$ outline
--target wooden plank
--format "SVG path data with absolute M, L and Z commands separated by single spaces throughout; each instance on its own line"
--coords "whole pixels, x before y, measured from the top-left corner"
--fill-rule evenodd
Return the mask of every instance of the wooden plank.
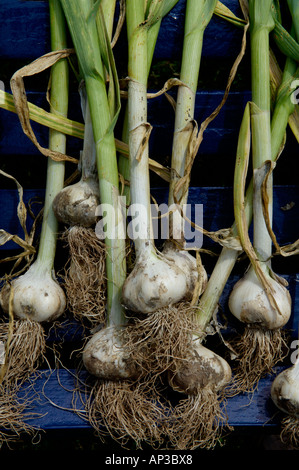
M 75 386 L 75 377 L 74 379 L 75 370 L 65 370 L 63 369 L 59 371 L 55 370 L 51 371 L 47 370 L 38 371 L 32 378 L 23 388 L 20 397 L 33 397 L 33 404 L 30 408 L 30 418 L 27 420 L 30 425 L 40 429 L 50 430 L 51 429 L 77 429 L 90 427 L 88 423 L 74 412 L 73 393 Z M 38 397 L 37 401 L 34 400 Z
M 5 59 L 34 59 L 50 51 L 48 2 L 32 0 L 11 0 L 7 2 L 1 1 L 0 16 L 1 25 L 0 34 L 0 58 Z M 203 55 L 214 58 L 235 57 L 239 51 L 242 31 L 223 20 L 214 17 L 206 29 Z M 184 22 L 185 0 L 180 0 L 171 12 L 163 21 L 159 36 L 155 55 L 155 59 L 177 59 L 181 52 Z M 224 0 L 223 2 L 237 15 L 241 16 L 238 0 Z M 126 53 L 126 47 L 124 41 L 120 41 L 120 47 L 116 48 L 119 54 Z M 123 34 L 126 35 L 124 27 Z
M 44 158 L 28 137 L 24 133 L 16 113 L 0 108 L 0 121 L 1 125 L 0 132 L 0 153 L 7 156 L 18 155 L 36 155 Z M 73 93 L 70 98 L 70 109 L 68 114 L 70 118 L 82 123 L 83 121 L 78 93 Z M 46 92 L 38 92 L 27 90 L 27 100 L 39 107 L 47 111 L 49 106 L 46 97 Z M 32 128 L 40 145 L 47 147 L 48 145 L 49 128 L 31 121 Z M 81 140 L 70 136 L 67 141 L 67 152 L 71 153 L 75 158 L 79 158 L 79 154 L 83 144 Z
M 210 232 L 218 230 L 221 228 L 229 228 L 232 224 L 234 220 L 233 205 L 233 191 L 231 187 L 191 187 L 189 191 L 189 197 L 188 202 L 193 207 L 197 204 L 203 204 L 203 227 Z M 299 228 L 299 190 L 298 186 L 274 186 L 273 195 L 273 229 L 277 237 L 278 242 L 282 245 L 289 243 L 293 243 L 298 238 Z M 160 203 L 167 203 L 167 190 L 164 188 L 152 188 L 151 192 L 155 199 Z M 209 237 L 204 237 L 204 246 L 211 247 L 215 242 L 210 241 Z M 286 205 L 292 203 L 291 210 L 282 210 Z
M 218 230 L 221 228 L 229 228 L 232 224 L 234 220 L 233 209 L 233 192 L 231 187 L 191 187 L 189 191 L 189 197 L 188 202 L 192 208 L 191 215 L 193 219 L 194 209 L 196 204 L 203 204 L 203 227 L 210 232 Z M 279 244 L 283 245 L 294 242 L 298 238 L 299 228 L 299 186 L 274 186 L 273 203 L 273 211 L 274 215 L 273 228 Z M 22 237 L 23 233 L 20 225 L 16 216 L 16 210 L 19 199 L 17 190 L 3 189 L 0 192 L 0 228 Z M 42 201 L 44 197 L 44 188 L 30 189 L 24 188 L 24 201 L 27 207 L 32 198 L 37 198 Z M 158 204 L 167 204 L 168 190 L 164 188 L 151 188 L 152 195 Z M 210 238 L 205 236 L 203 241 L 206 248 L 211 248 L 215 243 Z M 3 245 L 0 249 L 12 249 L 17 247 L 10 242 L 9 245 Z M 30 230 L 32 223 L 32 219 L 28 215 L 28 230 Z M 290 202 L 293 206 L 288 210 L 283 210 Z M 37 212 L 41 206 L 35 206 Z
M 38 397 L 38 401 L 33 401 L 30 410 L 33 416 L 27 422 L 36 428 L 45 430 L 62 429 L 79 429 L 90 428 L 90 424 L 81 416 L 85 416 L 84 406 L 80 400 L 76 390 L 76 371 L 73 369 L 69 370 L 64 369 L 51 371 L 45 370 L 40 371 L 33 381 L 24 387 L 23 392 L 19 395 L 27 394 L 27 396 Z M 272 402 L 270 395 L 271 385 L 276 373 L 280 372 L 283 368 L 276 368 L 275 374 L 262 379 L 257 390 L 252 394 L 241 394 L 227 400 L 226 409 L 228 416 L 228 423 L 232 426 L 237 427 L 256 428 L 262 426 L 266 428 L 276 429 L 279 426 L 281 415 L 277 410 Z
M 245 105 L 250 98 L 250 93 L 232 92 L 217 118 L 210 124 L 204 135 L 204 139 L 200 149 L 201 153 L 208 154 L 214 154 L 228 148 L 227 141 L 231 142 L 231 152 L 235 151 L 240 122 Z M 151 155 L 159 157 L 171 154 L 174 114 L 172 108 L 164 96 L 148 100 L 148 121 L 153 124 L 153 130 L 150 139 L 150 149 Z M 0 120 L 1 124 L 0 137 L 0 151 L 2 155 L 40 155 L 39 151 L 23 132 L 16 114 L 0 108 Z M 197 93 L 195 117 L 199 124 L 215 110 L 224 95 L 222 91 L 201 91 Z M 28 90 L 27 95 L 28 101 L 48 111 L 48 106 L 45 93 Z M 74 93 L 71 97 L 69 115 L 72 119 L 83 122 L 78 94 Z M 48 128 L 32 122 L 33 129 L 40 144 L 44 146 L 48 146 Z M 79 139 L 68 137 L 68 151 L 73 157 L 78 158 L 82 143 Z M 120 123 L 117 130 L 121 136 Z
M 44 1 L 32 1 L 10 0 L 9 2 L 1 1 L 0 16 L 1 25 L 0 32 L 0 55 L 1 59 L 26 59 L 31 60 L 36 58 L 50 50 L 50 40 L 49 21 L 48 2 Z

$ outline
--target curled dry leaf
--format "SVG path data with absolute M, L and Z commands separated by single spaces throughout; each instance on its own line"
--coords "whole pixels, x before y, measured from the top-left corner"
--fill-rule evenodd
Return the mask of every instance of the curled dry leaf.
M 74 158 L 53 150 L 42 147 L 37 140 L 30 123 L 30 117 L 24 82 L 24 77 L 32 76 L 45 70 L 53 66 L 58 61 L 67 57 L 75 51 L 72 49 L 64 49 L 66 50 L 54 51 L 44 55 L 15 72 L 10 81 L 11 88 L 13 95 L 15 107 L 23 130 L 26 135 L 34 144 L 42 154 L 56 161 L 70 161 L 77 164 L 77 159 Z

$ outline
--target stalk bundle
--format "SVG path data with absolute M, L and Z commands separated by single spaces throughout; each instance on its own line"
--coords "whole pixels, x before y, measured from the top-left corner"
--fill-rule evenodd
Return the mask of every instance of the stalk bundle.
M 101 439 L 110 436 L 125 447 L 131 442 L 139 449 L 145 443 L 151 446 L 178 450 L 213 449 L 219 444 L 225 429 L 230 432 L 225 409 L 226 399 L 241 392 L 254 392 L 261 378 L 274 371 L 274 367 L 285 359 L 288 349 L 285 327 L 291 315 L 291 299 L 287 284 L 272 268 L 272 255 L 289 256 L 297 252 L 297 241 L 289 247 L 280 248 L 273 230 L 273 177 L 278 159 L 283 152 L 289 126 L 297 139 L 299 134 L 297 107 L 291 99 L 294 79 L 298 77 L 299 45 L 299 9 L 295 1 L 289 0 L 290 32 L 284 30 L 278 0 L 239 0 L 245 18 L 239 18 L 218 0 L 186 0 L 184 28 L 179 77 L 171 77 L 158 93 L 149 93 L 149 80 L 156 46 L 164 19 L 179 0 L 49 0 L 51 27 L 52 51 L 14 74 L 11 81 L 13 97 L 4 93 L 3 108 L 18 114 L 24 132 L 47 159 L 47 180 L 41 234 L 35 260 L 30 262 L 35 251 L 30 245 L 31 237 L 19 242 L 30 265 L 25 274 L 8 277 L 1 291 L 1 305 L 6 316 L 0 327 L 0 340 L 6 342 L 6 362 L 0 370 L 1 429 L 0 440 L 8 439 L 14 431 L 34 432 L 26 422 L 26 401 L 18 401 L 18 392 L 46 357 L 45 327 L 66 314 L 84 326 L 84 336 L 79 351 L 80 369 L 85 369 L 87 398 L 83 410 L 75 410 L 89 422 Z M 185 235 L 185 214 L 193 165 L 208 125 L 222 110 L 245 51 L 247 30 L 250 35 L 250 53 L 252 100 L 245 105 L 237 143 L 233 183 L 233 226 L 211 233 L 191 221 L 191 225 L 220 244 L 222 250 L 208 275 L 202 260 L 202 246 L 189 248 Z M 199 127 L 195 111 L 206 29 L 216 16 L 243 30 L 242 47 L 231 71 L 222 102 Z M 164 92 L 174 110 L 172 147 L 170 169 L 151 158 L 151 134 L 155 124 L 148 122 L 148 99 L 156 100 Z M 298 362 L 274 380 L 271 397 L 278 408 L 286 413 L 282 437 L 298 447 Z M 248 268 L 229 295 L 229 312 L 239 321 L 242 334 L 237 334 L 218 349 L 210 348 L 210 332 L 215 335 L 220 298 L 234 267 L 242 259 L 248 261 Z M 161 247 L 156 240 L 151 202 L 151 170 L 168 184 L 168 235 Z M 50 110 L 49 114 L 27 102 L 23 79 L 51 66 Z M 69 120 L 69 61 L 71 56 L 84 123 Z M 118 64 L 114 49 L 122 25 L 126 26 L 128 60 L 125 80 L 119 80 Z M 49 149 L 39 145 L 30 123 L 31 119 L 49 127 Z M 57 280 L 55 266 L 58 240 L 63 244 L 68 257 L 61 279 Z M 83 145 L 79 160 L 67 154 L 67 135 L 81 139 Z M 66 165 L 76 165 L 77 181 L 71 183 L 64 178 Z M 270 45 L 273 40 L 284 58 L 282 72 Z M 167 94 L 172 86 L 178 87 L 172 98 Z M 116 25 L 117 5 L 121 14 Z M 120 128 L 122 139 L 116 138 Z M 253 236 L 249 232 L 252 222 Z

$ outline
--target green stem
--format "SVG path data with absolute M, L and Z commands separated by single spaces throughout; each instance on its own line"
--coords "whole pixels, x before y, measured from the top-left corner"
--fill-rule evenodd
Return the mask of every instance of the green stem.
M 291 94 L 293 91 L 291 84 L 298 72 L 297 63 L 292 59 L 287 57 L 282 77 L 282 81 L 277 93 L 276 103 L 273 112 L 271 122 L 271 138 L 272 158 L 275 151 L 278 154 L 282 143 L 283 137 L 282 131 L 286 130 L 290 115 L 295 111 L 295 106 L 291 99 Z
M 288 4 L 291 14 L 294 27 L 295 31 L 295 35 L 298 43 L 299 37 L 299 5 L 297 0 L 287 0 Z
M 43 220 L 37 260 L 40 265 L 48 266 L 50 270 L 53 268 L 56 249 L 58 224 L 52 208 L 52 202 L 58 192 L 62 189 L 64 184 L 65 166 L 64 161 L 58 162 L 49 158 L 47 165 L 47 174 Z M 51 104 L 50 109 L 51 113 L 58 114 L 67 117 L 68 105 L 68 65 L 66 59 L 62 59 L 51 68 L 51 89 L 50 96 Z M 59 0 L 49 0 L 50 17 L 51 25 L 51 46 L 52 50 L 59 50 L 67 47 L 64 16 L 60 5 Z M 49 134 L 49 145 L 50 149 L 65 153 L 66 147 L 66 135 L 50 129 Z
M 84 77 L 91 118 L 96 149 L 96 158 L 99 183 L 99 191 L 101 204 L 109 208 L 115 215 L 115 225 L 122 225 L 122 217 L 119 211 L 119 183 L 116 150 L 111 112 L 106 89 L 105 72 L 102 61 L 96 18 L 89 16 L 89 10 L 82 9 L 82 2 L 75 0 L 71 2 L 61 0 L 82 72 Z M 125 246 L 125 240 L 123 236 L 107 233 L 105 238 L 106 254 L 107 300 L 107 321 L 108 325 L 125 323 L 125 317 L 121 301 L 121 295 L 123 283 L 126 277 Z
M 142 252 L 153 249 L 150 196 L 149 162 L 148 143 L 143 141 L 146 139 L 147 113 L 147 86 L 148 70 L 147 47 L 147 29 L 142 25 L 145 19 L 144 12 L 144 3 L 139 0 L 127 0 L 126 6 L 129 55 L 128 60 L 128 72 L 130 80 L 128 86 L 128 120 L 130 164 L 130 186 L 131 202 L 134 204 L 140 204 L 141 208 L 140 220 L 144 230 L 144 236 L 134 239 L 137 256 Z
M 118 207 L 119 185 L 115 143 L 113 132 L 108 130 L 109 126 L 109 108 L 107 100 L 106 89 L 103 82 L 99 82 L 92 77 L 86 77 L 85 81 L 93 127 L 96 147 L 96 154 L 99 183 L 100 200 L 102 205 L 107 205 L 115 210 L 115 216 L 119 218 Z M 113 324 L 117 325 L 124 323 L 125 319 L 123 309 L 121 305 L 121 293 L 123 283 L 126 277 L 125 256 L 125 248 L 124 239 L 117 236 L 114 238 L 105 237 L 106 252 L 107 298 L 107 316 L 109 325 Z M 117 219 L 116 226 L 122 221 Z M 100 114 L 102 119 L 97 119 Z
M 269 33 L 274 27 L 274 22 L 271 12 L 271 8 L 272 0 L 267 0 L 263 2 L 255 0 L 250 0 L 249 3 L 251 50 L 252 102 L 259 108 L 258 112 L 252 114 L 252 157 L 254 176 L 253 213 L 254 226 L 253 233 L 253 245 L 258 257 L 265 262 L 270 258 L 272 251 L 272 243 L 265 222 L 263 212 L 261 194 L 261 180 L 259 177 L 259 169 L 266 161 L 271 159 L 271 119 L 270 115 L 271 103 L 270 76 L 269 51 Z M 272 184 L 269 177 L 269 183 L 267 189 L 267 195 L 269 199 L 268 211 L 270 223 L 272 223 Z
M 213 0 L 209 4 L 204 0 L 187 0 L 185 17 L 184 36 L 180 77 L 185 86 L 179 86 L 177 96 L 172 151 L 171 165 L 172 169 L 169 187 L 169 194 L 168 203 L 170 207 L 177 199 L 182 205 L 187 203 L 188 193 L 188 184 L 186 183 L 184 188 L 178 192 L 176 186 L 180 178 L 184 176 L 190 139 L 193 131 L 193 126 L 187 126 L 194 118 L 194 112 L 202 52 L 204 32 L 213 14 L 217 1 Z M 177 238 L 181 238 L 180 233 L 182 229 L 180 219 L 170 216 L 170 226 L 175 231 L 172 235 Z M 178 227 L 173 227 L 175 223 Z
M 113 30 L 114 18 L 115 12 L 116 0 L 101 0 L 101 8 L 102 8 L 105 20 L 108 36 L 111 40 Z
M 199 330 L 199 335 L 205 335 L 206 328 L 217 308 L 218 301 L 232 269 L 241 251 L 224 247 L 215 266 L 206 288 L 200 299 L 198 306 L 197 326 Z M 237 182 L 241 191 L 243 191 L 243 173 L 244 164 L 248 164 L 248 158 L 250 151 L 250 109 L 248 103 L 245 109 L 239 134 L 235 170 L 235 183 Z M 238 205 L 243 204 L 240 197 L 235 197 L 238 193 L 235 186 L 234 191 L 234 205 L 235 221 L 234 226 L 237 233 L 243 233 L 244 223 L 242 216 L 242 208 Z M 241 174 L 242 182 L 240 177 Z
M 148 66 L 148 76 L 150 71 L 150 70 L 155 47 L 161 23 L 162 19 L 160 19 L 149 29 L 148 34 L 147 46 L 148 46 L 147 54 Z M 128 158 L 120 153 L 118 161 L 119 172 L 123 177 L 126 181 L 130 181 L 130 162 Z M 128 106 L 126 106 L 123 124 L 122 135 L 122 142 L 129 143 L 128 118 Z M 130 204 L 130 189 L 127 184 L 124 188 L 123 196 L 125 197 L 127 206 Z

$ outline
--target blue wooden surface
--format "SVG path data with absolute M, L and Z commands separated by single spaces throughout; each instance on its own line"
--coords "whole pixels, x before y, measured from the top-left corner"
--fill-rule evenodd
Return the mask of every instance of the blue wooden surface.
M 229 228 L 232 224 L 234 220 L 233 207 L 233 191 L 231 187 L 222 188 L 216 187 L 190 187 L 188 202 L 194 210 L 196 204 L 203 204 L 203 225 L 206 230 L 211 231 L 215 231 L 221 228 Z M 274 186 L 273 203 L 273 229 L 279 244 L 283 245 L 294 242 L 297 239 L 299 231 L 299 186 Z M 19 199 L 17 191 L 12 189 L 0 189 L 0 227 L 12 234 L 23 236 L 23 232 L 16 216 L 16 210 Z M 26 205 L 32 200 L 44 201 L 44 189 L 25 189 L 23 198 Z M 151 192 L 158 204 L 167 203 L 167 188 L 152 188 Z M 0 249 L 13 249 L 19 247 L 14 243 L 9 241 L 9 244 L 3 245 Z M 208 237 L 204 237 L 204 247 L 210 247 L 214 243 Z M 28 231 L 31 227 L 33 222 L 29 214 L 28 217 Z M 283 210 L 286 205 L 292 203 L 294 205 L 288 210 Z M 36 205 L 36 213 L 41 206 Z
M 79 410 L 84 415 L 84 409 L 75 388 L 76 382 L 75 376 L 76 371 L 72 369 L 70 370 L 63 369 L 50 371 L 46 370 L 39 372 L 39 377 L 34 379 L 28 386 L 28 389 L 24 388 L 24 392 L 34 394 L 39 397 L 39 402 L 31 407 L 30 412 L 37 414 L 28 420 L 28 423 L 36 428 L 48 430 L 55 429 L 79 429 L 90 428 L 90 424 L 81 416 L 77 415 Z M 237 397 L 232 399 L 228 399 L 226 406 L 226 410 L 228 414 L 228 423 L 232 426 L 237 427 L 256 428 L 262 426 L 268 429 L 277 429 L 279 425 L 281 417 L 271 400 L 270 395 L 271 384 L 274 378 L 275 374 L 261 381 L 258 389 L 253 395 L 241 394 Z M 275 373 L 279 373 L 282 368 L 276 368 Z
M 239 125 L 246 102 L 250 99 L 251 93 L 232 92 L 223 108 L 217 117 L 209 126 L 205 132 L 203 141 L 200 147 L 200 153 L 205 155 L 220 154 L 225 154 L 227 158 L 235 154 Z M 148 121 L 154 125 L 150 140 L 150 151 L 153 158 L 160 158 L 171 154 L 171 148 L 174 118 L 173 110 L 164 96 L 149 100 L 148 115 Z M 0 154 L 5 155 L 37 155 L 42 158 L 38 150 L 23 132 L 17 114 L 0 108 Z M 201 122 L 212 113 L 221 101 L 224 93 L 220 91 L 198 91 L 196 99 L 195 117 L 197 121 Z M 47 110 L 48 106 L 45 93 L 31 91 L 29 89 L 27 95 L 28 101 Z M 43 147 L 48 145 L 48 131 L 46 127 L 33 122 L 32 126 L 38 141 Z M 73 157 L 78 158 L 82 143 L 79 138 L 67 137 L 67 151 Z M 71 118 L 83 123 L 78 95 L 74 94 L 71 99 Z
M 7 59 L 34 59 L 50 51 L 48 1 L 26 0 L 0 0 L 0 58 Z M 214 58 L 226 56 L 230 58 L 235 56 L 240 48 L 241 31 L 222 20 L 215 19 L 207 28 L 205 43 L 203 54 Z M 185 0 L 180 0 L 171 12 L 163 21 L 163 26 L 160 32 L 159 39 L 155 53 L 155 57 L 161 59 L 178 59 L 178 53 L 181 49 L 184 19 Z M 235 13 L 241 16 L 238 0 L 224 0 L 223 2 Z M 221 20 L 221 27 L 218 26 Z

